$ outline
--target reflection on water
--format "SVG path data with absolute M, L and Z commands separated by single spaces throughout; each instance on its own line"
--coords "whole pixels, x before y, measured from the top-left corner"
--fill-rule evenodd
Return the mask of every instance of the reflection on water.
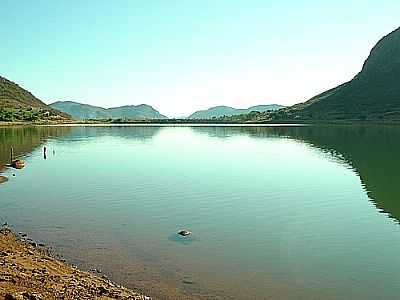
M 24 161 L 20 160 L 13 160 L 22 157 L 29 156 L 32 151 L 33 151 L 50 139 L 62 136 L 63 135 L 70 131 L 70 128 L 60 127 L 34 127 L 30 126 L 10 127 L 0 127 L 0 174 L 6 171 L 6 166 L 16 169 L 20 169 L 24 168 Z M 0 184 L 8 182 L 8 177 L 1 175 L 0 178 Z M 11 175 L 15 177 L 15 172 Z
M 130 139 L 146 140 L 151 138 L 156 135 L 160 128 L 151 126 L 145 127 L 136 127 L 133 131 L 131 127 L 93 127 L 89 126 L 85 127 L 38 126 L 33 126 L 9 127 L 0 127 L 0 169 L 10 162 L 10 148 L 14 147 L 14 157 L 17 157 L 27 155 L 40 145 L 45 143 L 47 140 L 52 139 L 64 140 L 70 142 L 80 140 L 85 140 L 102 136 L 112 136 Z
M 49 139 L 60 137 L 68 133 L 71 129 L 67 127 L 40 127 L 22 126 L 20 127 L 0 127 L 0 171 L 6 164 L 10 163 L 10 148 L 13 147 L 14 151 L 14 157 L 17 158 L 20 156 L 28 155 L 38 147 Z
M 308 128 L 305 133 L 297 131 L 293 134 L 293 138 L 301 139 L 311 143 L 315 146 L 325 150 L 329 150 L 341 154 L 344 158 L 357 172 L 369 196 L 380 210 L 387 213 L 398 221 L 400 220 L 400 207 L 398 183 L 398 171 L 400 168 L 400 161 L 398 157 L 400 149 L 400 128 L 396 126 L 345 126 L 343 127 L 333 127 L 317 130 L 314 128 Z
M 8 178 L 4 176 L 0 176 L 0 184 L 4 183 L 8 181 Z
M 11 178 L 9 169 L 3 172 L 11 180 L 0 187 L 0 220 L 15 224 L 16 228 L 52 245 L 69 259 L 83 267 L 99 267 L 114 279 L 142 290 L 159 299 L 395 299 L 400 291 L 398 280 L 400 241 L 399 227 L 390 217 L 400 221 L 399 192 L 395 189 L 399 161 L 396 156 L 400 149 L 400 128 L 392 126 L 352 126 L 250 127 L 203 126 L 181 127 L 132 126 L 128 127 L 64 127 L 0 128 L 1 162 L 8 162 L 9 147 L 13 146 L 20 156 L 26 157 L 27 167 Z M 193 236 L 183 237 L 176 234 L 178 228 L 191 228 Z M 45 161 L 43 147 L 47 149 Z
M 94 138 L 105 137 L 109 136 L 127 139 L 132 139 L 136 140 L 143 141 L 149 140 L 156 136 L 158 132 L 163 128 L 155 126 L 103 126 L 80 126 L 78 127 L 69 127 L 70 131 L 68 132 L 70 133 L 63 136 L 63 140 L 70 142 L 75 141 L 90 140 Z
M 194 131 L 206 134 L 213 137 L 225 138 L 237 135 L 247 135 L 256 138 L 284 137 L 302 141 L 329 153 L 337 158 L 343 159 L 347 163 L 358 173 L 363 184 L 369 196 L 380 210 L 387 213 L 400 222 L 400 193 L 398 187 L 398 170 L 400 170 L 400 160 L 398 156 L 400 152 L 400 130 L 399 126 L 377 126 L 353 125 L 351 126 L 313 126 L 291 127 L 192 127 Z
M 168 238 L 168 240 L 174 242 L 179 243 L 183 245 L 188 245 L 196 241 L 197 240 L 193 235 L 191 236 L 184 237 L 179 235 L 175 233 L 176 234 L 171 234 Z

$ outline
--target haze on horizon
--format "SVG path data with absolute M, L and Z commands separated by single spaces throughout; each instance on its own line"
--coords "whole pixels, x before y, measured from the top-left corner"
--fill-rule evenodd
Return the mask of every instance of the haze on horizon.
M 168 116 L 186 116 L 197 110 L 219 105 L 227 105 L 239 108 L 272 103 L 288 105 L 303 101 L 325 90 L 351 79 L 361 68 L 371 49 L 379 39 L 399 26 L 400 2 L 392 0 L 372 1 L 337 1 L 333 2 L 311 1 L 228 1 L 149 1 L 143 2 L 123 0 L 111 2 L 84 1 L 20 1 L 5 0 L 0 7 L 3 11 L 0 29 L 2 47 L 0 47 L 1 67 L 0 75 L 16 82 L 47 103 L 70 100 L 105 107 L 146 103 Z

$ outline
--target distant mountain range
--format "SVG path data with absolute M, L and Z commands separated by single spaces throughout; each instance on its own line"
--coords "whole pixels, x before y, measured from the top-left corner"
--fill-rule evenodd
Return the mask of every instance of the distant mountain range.
M 318 95 L 305 102 L 289 107 L 285 107 L 277 104 L 253 106 L 246 109 L 238 109 L 226 106 L 219 106 L 196 112 L 187 118 L 192 119 L 206 119 L 220 118 L 220 121 L 235 122 L 269 122 L 279 120 L 313 121 L 330 120 L 400 120 L 400 27 L 380 40 L 373 48 L 362 69 L 352 80 Z M 9 121 L 22 120 L 27 121 L 48 120 L 63 121 L 71 119 L 69 115 L 78 120 L 87 119 L 163 119 L 167 118 L 149 105 L 123 106 L 108 109 L 70 101 L 56 102 L 48 106 L 29 92 L 5 78 L 0 77 L 0 121 Z
M 0 76 L 0 121 L 35 121 L 44 120 L 63 121 L 71 119 L 69 115 L 49 107 L 43 102 L 28 91 L 24 89 L 17 84 L 5 78 Z
M 167 117 L 161 114 L 151 106 L 145 104 L 137 105 L 133 105 L 109 108 L 104 108 L 96 106 L 89 105 L 71 101 L 59 101 L 51 104 L 50 103 L 50 107 L 64 112 L 69 114 L 75 119 L 79 120 L 94 119 L 162 119 L 166 119 Z
M 267 105 L 258 105 L 243 109 L 239 109 L 227 106 L 218 106 L 214 107 L 204 110 L 197 111 L 192 114 L 187 118 L 191 119 L 208 119 L 217 118 L 225 116 L 230 116 L 251 113 L 249 112 L 255 111 L 260 112 L 277 110 L 286 107 L 281 105 L 275 104 L 271 104 Z

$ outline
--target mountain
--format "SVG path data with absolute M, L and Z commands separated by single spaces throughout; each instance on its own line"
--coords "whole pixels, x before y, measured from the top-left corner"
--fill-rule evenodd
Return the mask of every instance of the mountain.
M 106 110 L 111 114 L 112 118 L 116 118 L 139 119 L 167 119 L 167 117 L 161 114 L 151 106 L 144 104 L 140 104 L 142 105 L 132 106 L 134 105 L 129 106 L 125 106 L 110 108 Z
M 60 121 L 65 120 L 69 120 L 70 116 L 55 109 L 51 108 L 28 91 L 24 89 L 17 84 L 5 78 L 0 76 L 0 121 L 28 121 L 51 120 Z
M 254 106 L 244 109 L 239 109 L 231 107 L 225 106 L 218 106 L 214 107 L 204 110 L 197 111 L 192 114 L 187 118 L 191 119 L 209 119 L 221 117 L 226 116 L 230 116 L 244 114 L 254 111 L 262 112 L 270 110 L 275 110 L 285 107 L 277 104 L 271 104 L 269 105 L 262 105 Z
M 388 120 L 400 119 L 400 27 L 381 39 L 372 49 L 360 72 L 350 81 L 316 96 L 304 103 L 298 104 L 286 110 L 291 114 L 303 119 L 357 119 L 361 120 L 376 119 Z
M 51 104 L 50 103 L 50 107 L 54 108 L 69 114 L 75 119 L 104 119 L 110 118 L 110 114 L 104 108 L 70 101 L 59 101 Z
M 109 108 L 108 109 L 104 108 L 76 102 L 68 101 L 60 101 L 50 104 L 51 107 L 59 110 L 69 114 L 74 118 L 79 120 L 92 119 L 166 119 L 167 117 L 161 114 L 151 106 L 143 104 L 135 106 L 134 105 Z

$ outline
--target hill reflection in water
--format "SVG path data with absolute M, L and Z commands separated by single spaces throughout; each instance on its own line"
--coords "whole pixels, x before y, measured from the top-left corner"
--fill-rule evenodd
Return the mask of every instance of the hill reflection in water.
M 282 137 L 301 141 L 330 154 L 348 164 L 357 172 L 369 197 L 380 211 L 387 213 L 393 218 L 400 222 L 400 193 L 398 187 L 398 172 L 400 168 L 400 161 L 398 157 L 400 150 L 400 127 L 385 125 L 376 126 L 364 125 L 333 125 L 331 126 L 267 127 L 191 127 L 194 131 L 218 138 L 226 138 L 237 135 L 247 135 L 253 138 L 261 138 Z

